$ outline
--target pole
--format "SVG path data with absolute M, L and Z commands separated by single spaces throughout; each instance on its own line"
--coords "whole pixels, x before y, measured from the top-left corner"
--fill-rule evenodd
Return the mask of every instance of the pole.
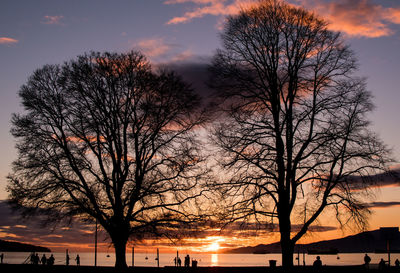
M 157 267 L 159 267 L 159 250 L 157 247 Z
M 178 267 L 179 266 L 178 261 L 179 256 L 178 249 L 176 254 L 177 256 L 176 257 L 176 261 L 175 266 Z
M 94 266 L 97 267 L 97 234 L 98 224 L 97 219 L 96 217 L 95 230 L 95 255 L 94 262 Z
M 135 265 L 135 248 L 133 245 L 132 250 L 132 267 L 136 266 Z
M 298 262 L 298 266 L 300 266 L 300 248 L 298 248 L 298 252 L 297 255 L 298 253 L 297 258 Z
M 391 263 L 390 256 L 390 242 L 391 241 L 387 240 L 387 246 L 388 260 L 388 266 L 389 268 Z
M 66 250 L 66 264 L 68 267 L 69 263 L 68 250 L 67 248 Z

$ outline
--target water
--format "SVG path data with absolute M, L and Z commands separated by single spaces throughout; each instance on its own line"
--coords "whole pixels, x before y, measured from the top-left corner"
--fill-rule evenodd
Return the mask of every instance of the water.
M 209 254 L 185 253 L 179 254 L 183 264 L 184 258 L 187 254 L 192 258 L 198 260 L 198 266 L 268 266 L 268 260 L 276 260 L 278 266 L 281 265 L 281 254 Z M 324 265 L 359 265 L 363 263 L 364 253 L 345 253 L 337 255 L 320 255 Z M 156 253 L 135 253 L 135 266 L 144 266 L 157 267 Z M 4 262 L 11 264 L 20 264 L 29 259 L 30 253 L 26 252 L 4 252 Z M 97 266 L 114 266 L 115 260 L 114 253 L 98 253 L 97 262 Z M 177 254 L 169 253 L 160 253 L 160 266 L 174 266 L 174 258 Z M 94 253 L 79 253 L 81 265 L 94 265 Z M 387 254 L 373 254 L 369 254 L 372 260 L 370 264 L 377 264 L 382 257 L 386 262 L 388 258 Z M 52 253 L 55 258 L 55 264 L 65 264 L 65 253 Z M 306 255 L 305 256 L 306 265 L 311 265 L 317 255 Z M 75 258 L 77 253 L 70 252 L 70 265 L 76 265 Z M 391 265 L 393 265 L 395 260 L 400 258 L 400 253 L 391 254 Z M 127 265 L 132 266 L 132 260 L 131 253 L 127 253 Z M 294 255 L 294 264 L 297 265 L 297 254 Z M 303 265 L 303 257 L 300 253 L 300 265 Z M 51 253 L 45 253 L 48 258 Z M 39 253 L 40 259 L 43 253 Z

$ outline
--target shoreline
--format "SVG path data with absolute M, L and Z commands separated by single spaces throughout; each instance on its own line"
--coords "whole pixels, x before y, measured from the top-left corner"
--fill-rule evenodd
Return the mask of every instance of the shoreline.
M 270 272 L 275 273 L 284 273 L 288 272 L 305 273 L 309 272 L 322 273 L 320 272 L 335 273 L 339 272 L 342 273 L 348 272 L 355 273 L 360 273 L 364 272 L 368 273 L 389 272 L 400 272 L 400 268 L 394 267 L 387 267 L 383 269 L 379 269 L 372 264 L 370 269 L 366 269 L 363 265 L 350 265 L 348 266 L 323 266 L 318 269 L 311 266 L 295 266 L 290 270 L 280 267 L 281 266 L 275 267 L 261 266 L 249 267 L 221 266 L 188 268 L 182 267 L 167 266 L 163 267 L 143 267 L 137 266 L 133 267 L 129 267 L 122 272 L 147 273 L 229 273 L 266 273 Z M 105 266 L 79 266 L 69 265 L 71 266 L 61 265 L 46 266 L 26 264 L 0 264 L 0 272 L 11 272 L 48 273 L 114 273 L 121 272 L 121 270 L 117 270 L 113 267 Z

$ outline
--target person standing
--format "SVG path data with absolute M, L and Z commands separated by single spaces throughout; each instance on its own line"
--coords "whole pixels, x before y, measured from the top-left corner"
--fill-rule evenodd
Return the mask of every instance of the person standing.
M 44 253 L 41 259 L 41 261 L 42 265 L 46 265 L 47 261 L 46 255 Z
M 178 267 L 181 267 L 181 259 L 179 256 L 177 260 Z
M 369 268 L 369 265 L 371 261 L 371 258 L 367 255 L 369 254 L 365 254 L 364 259 L 364 264 L 367 269 Z
M 34 264 L 37 265 L 39 264 L 40 260 L 38 253 L 36 253 L 34 259 Z
M 78 253 L 76 257 L 77 258 L 75 258 L 77 266 L 80 266 L 80 257 Z
M 52 253 L 47 262 L 49 266 L 50 264 L 50 266 L 54 265 L 55 259 L 53 255 Z
M 383 259 L 382 257 L 378 265 L 379 270 L 384 270 L 386 266 L 386 264 L 384 260 Z
M 188 253 L 185 257 L 184 263 L 184 267 L 190 267 L 190 257 Z
M 0 258 L 0 263 L 3 264 L 4 254 L 5 253 L 1 253 Z

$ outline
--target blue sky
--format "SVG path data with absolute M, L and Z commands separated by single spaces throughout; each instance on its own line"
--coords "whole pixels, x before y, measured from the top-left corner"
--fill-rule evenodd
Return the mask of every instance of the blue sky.
M 123 52 L 131 50 L 142 50 L 153 63 L 178 62 L 195 62 L 207 60 L 219 46 L 219 39 L 218 35 L 226 15 L 233 14 L 253 0 L 63 0 L 1 0 L 0 6 L 0 200 L 7 198 L 5 176 L 11 171 L 10 165 L 16 154 L 14 147 L 15 143 L 9 132 L 11 113 L 22 111 L 17 93 L 20 87 L 34 70 L 46 64 L 61 63 L 89 51 L 112 51 Z M 399 127 L 400 75 L 400 2 L 385 0 L 291 0 L 290 3 L 303 6 L 314 11 L 331 23 L 330 27 L 336 31 L 342 31 L 347 41 L 358 57 L 360 65 L 359 74 L 368 78 L 368 89 L 373 93 L 376 109 L 371 115 L 372 126 L 385 142 L 393 149 L 395 158 L 400 160 Z M 400 201 L 400 185 L 396 184 L 382 189 L 377 198 L 382 201 Z M 378 210 L 376 214 L 378 219 L 391 219 L 393 220 L 378 220 L 385 225 L 394 225 L 393 215 L 399 213 L 399 206 Z

